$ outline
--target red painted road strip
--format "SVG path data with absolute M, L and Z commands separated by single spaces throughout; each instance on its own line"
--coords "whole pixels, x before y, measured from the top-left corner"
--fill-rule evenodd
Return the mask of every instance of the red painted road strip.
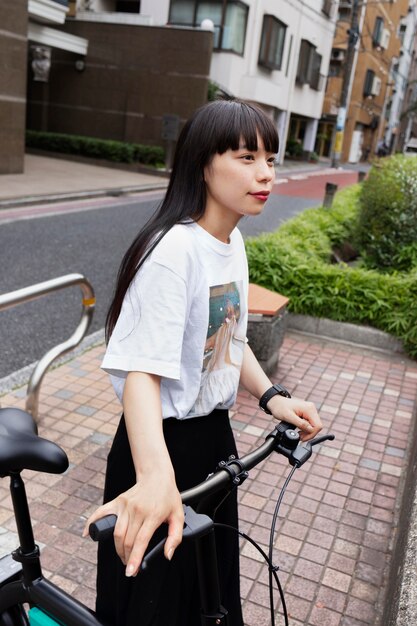
M 288 176 L 288 181 L 274 186 L 272 194 L 283 195 L 322 199 L 325 193 L 325 187 L 327 182 L 337 184 L 339 189 L 356 183 L 358 179 L 358 172 L 344 172 L 342 173 L 328 173 L 321 175 L 313 175 L 305 174 L 306 178 L 301 180 L 293 180 Z

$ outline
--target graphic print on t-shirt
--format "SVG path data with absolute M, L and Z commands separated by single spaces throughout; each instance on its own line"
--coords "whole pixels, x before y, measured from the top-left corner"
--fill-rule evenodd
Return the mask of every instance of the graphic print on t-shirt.
M 244 337 L 239 337 L 240 301 L 243 287 L 241 281 L 222 285 L 212 286 L 210 290 L 209 311 L 209 323 L 205 347 L 200 391 L 194 408 L 197 414 L 205 414 L 212 411 L 215 406 L 226 404 L 235 394 L 239 383 L 240 370 L 243 357 Z

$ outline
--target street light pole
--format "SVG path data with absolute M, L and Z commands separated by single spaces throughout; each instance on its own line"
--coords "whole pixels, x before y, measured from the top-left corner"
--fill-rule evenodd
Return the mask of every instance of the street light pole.
M 339 164 L 343 146 L 344 131 L 347 112 L 349 89 L 351 81 L 351 77 L 354 61 L 356 44 L 359 37 L 359 0 L 352 0 L 352 6 L 350 27 L 348 31 L 348 44 L 346 54 L 343 77 L 342 87 L 336 125 L 336 131 L 334 140 L 332 162 L 332 167 L 337 168 Z

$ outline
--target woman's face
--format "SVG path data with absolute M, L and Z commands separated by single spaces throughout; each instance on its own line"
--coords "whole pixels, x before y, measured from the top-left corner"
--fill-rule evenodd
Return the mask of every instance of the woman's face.
M 249 215 L 256 215 L 261 213 L 275 182 L 275 154 L 266 151 L 262 140 L 258 134 L 258 149 L 254 151 L 247 150 L 243 141 L 238 150 L 228 150 L 222 154 L 216 154 L 209 165 L 204 169 L 204 175 L 207 191 L 207 200 L 205 214 L 210 213 L 220 218 L 226 218 L 237 223 L 242 216 Z

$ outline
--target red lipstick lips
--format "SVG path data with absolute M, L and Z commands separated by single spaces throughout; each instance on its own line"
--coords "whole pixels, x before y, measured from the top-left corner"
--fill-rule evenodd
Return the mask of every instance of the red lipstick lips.
M 268 191 L 260 191 L 258 192 L 249 194 L 256 198 L 260 200 L 265 201 L 267 200 L 270 194 L 270 192 Z

